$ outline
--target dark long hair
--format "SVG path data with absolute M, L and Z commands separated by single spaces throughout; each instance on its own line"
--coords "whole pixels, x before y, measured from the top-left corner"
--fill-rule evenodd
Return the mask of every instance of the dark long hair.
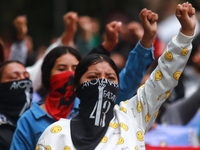
M 100 62 L 104 62 L 102 61 L 108 62 L 111 67 L 112 67 L 115 72 L 117 76 L 119 82 L 119 76 L 118 69 L 116 65 L 113 60 L 109 57 L 105 55 L 97 54 L 92 54 L 87 56 L 82 60 L 80 61 L 76 68 L 75 72 L 74 83 L 74 87 L 78 87 L 80 84 L 80 79 L 85 72 L 87 71 L 89 66 L 96 64 Z
M 41 69 L 42 73 L 42 82 L 44 87 L 48 89 L 50 85 L 49 80 L 51 76 L 51 71 L 54 66 L 55 63 L 58 58 L 65 54 L 69 53 L 75 56 L 78 61 L 82 60 L 81 59 L 81 56 L 78 51 L 71 47 L 65 46 L 60 46 L 55 48 L 50 52 L 48 53 L 44 59 Z

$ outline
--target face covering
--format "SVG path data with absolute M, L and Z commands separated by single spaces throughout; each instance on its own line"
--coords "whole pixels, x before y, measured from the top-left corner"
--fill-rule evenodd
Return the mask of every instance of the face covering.
M 119 88 L 119 85 L 106 79 L 96 79 L 98 80 L 93 80 L 85 82 L 77 88 L 76 92 L 75 92 L 77 96 L 80 100 L 79 110 L 79 114 L 73 118 L 72 119 L 70 125 L 71 131 L 71 135 L 74 146 L 79 150 L 93 150 L 99 143 L 105 134 L 109 125 L 110 122 L 113 117 L 113 110 L 117 96 Z
M 31 80 L 25 79 L 21 80 L 13 81 L 2 83 L 0 85 L 0 113 L 2 114 L 10 121 L 15 125 L 18 119 L 24 112 L 26 110 L 30 107 L 32 100 L 32 95 L 33 89 Z
M 48 113 L 49 114 L 55 119 L 58 120 L 61 118 L 67 118 L 70 112 L 74 102 L 75 98 L 75 96 L 73 86 L 73 79 L 74 73 L 73 71 L 69 71 L 67 72 L 66 72 L 58 74 L 55 75 L 50 78 L 50 92 L 47 97 L 45 102 L 45 106 Z

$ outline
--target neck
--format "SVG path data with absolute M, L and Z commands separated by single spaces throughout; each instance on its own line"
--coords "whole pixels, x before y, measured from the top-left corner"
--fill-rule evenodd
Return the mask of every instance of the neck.
M 45 104 L 41 104 L 43 105 L 40 105 L 40 108 L 48 114 L 48 113 L 45 107 Z

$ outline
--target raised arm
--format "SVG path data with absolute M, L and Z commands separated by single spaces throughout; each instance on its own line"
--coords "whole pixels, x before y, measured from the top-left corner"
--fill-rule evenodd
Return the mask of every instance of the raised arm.
M 92 21 L 91 17 L 87 16 L 80 16 L 78 22 L 79 33 L 77 37 L 76 44 L 80 53 L 82 57 L 84 57 L 89 54 L 89 53 L 93 47 L 92 48 L 93 39 L 92 22 Z
M 120 88 L 116 102 L 117 104 L 122 100 L 126 100 L 131 98 L 134 94 L 137 88 L 141 82 L 144 75 L 146 71 L 153 61 L 154 60 L 153 55 L 153 47 L 148 48 L 148 43 L 144 43 L 143 47 L 139 42 L 136 47 L 132 50 L 127 61 L 126 67 L 120 72 Z M 95 53 L 104 54 L 108 56 L 109 56 L 111 52 L 118 42 L 118 37 L 121 29 L 122 23 L 120 22 L 114 21 L 106 25 L 106 37 L 102 44 L 94 48 L 89 54 Z M 156 34 L 155 33 L 154 29 L 152 29 L 154 26 L 151 28 L 149 27 L 151 24 L 148 27 L 151 29 L 146 29 L 145 36 L 142 37 L 142 39 L 147 41 L 148 42 L 152 42 L 154 37 L 150 38 L 149 39 L 150 35 Z M 129 27 L 131 35 L 141 37 L 140 33 L 134 33 L 133 28 L 136 27 L 131 24 Z
M 28 30 L 27 25 L 27 20 L 26 16 L 17 16 L 13 21 L 13 25 L 15 29 L 16 33 L 15 40 L 12 44 L 11 47 L 11 51 L 9 55 L 9 60 L 17 60 L 24 64 L 25 65 L 27 57 L 28 50 L 24 40 L 26 35 L 27 35 Z
M 77 29 L 78 14 L 75 12 L 70 12 L 66 14 L 63 16 L 64 26 L 65 24 L 65 29 L 61 37 L 62 44 L 66 46 L 67 45 L 72 46 L 70 47 L 74 47 L 74 34 L 76 33 Z
M 154 60 L 153 51 L 154 49 L 152 44 L 155 34 L 156 34 L 157 26 L 158 15 L 154 13 L 153 14 L 150 10 L 144 9 L 140 14 L 139 16 L 141 20 L 144 31 L 144 34 L 142 35 L 142 39 L 137 43 L 134 49 L 130 52 L 125 68 L 121 71 L 119 76 L 120 78 L 120 88 L 116 102 L 116 104 L 120 104 L 120 101 L 129 99 L 134 95 L 136 91 L 138 86 L 139 86 L 146 71 Z M 130 32 L 132 36 L 136 36 L 138 34 L 137 38 L 141 37 L 141 33 L 136 33 L 135 26 L 132 24 L 129 25 Z M 140 28 L 138 29 L 142 32 Z
M 185 3 L 177 6 L 176 11 L 176 15 L 181 25 L 182 26 L 178 35 L 172 38 L 172 39 L 168 44 L 164 52 L 158 61 L 158 65 L 154 71 L 152 72 L 150 77 L 143 86 L 140 87 L 137 92 L 137 95 L 132 98 L 127 103 L 121 103 L 120 107 L 125 107 L 132 113 L 128 114 L 133 118 L 135 123 L 140 127 L 143 133 L 150 128 L 153 122 L 155 121 L 158 110 L 162 104 L 169 96 L 172 90 L 178 83 L 179 78 L 188 60 L 190 53 L 191 53 L 193 36 L 196 24 L 194 15 L 195 11 L 191 4 Z M 143 9 L 141 12 L 142 17 L 140 18 L 143 23 L 147 18 L 147 10 Z
M 73 11 L 66 13 L 63 17 L 64 26 L 65 26 L 64 30 L 61 36 L 56 43 L 53 44 L 48 47 L 46 51 L 43 58 L 54 48 L 58 46 L 69 46 L 74 47 L 74 34 L 76 33 L 77 29 L 78 14 L 75 12 L 71 12 Z
M 75 12 L 68 12 L 68 13 L 64 15 L 63 20 L 65 25 L 65 29 L 63 33 L 59 39 L 58 38 L 57 42 L 49 46 L 45 52 L 44 56 L 36 62 L 33 66 L 29 67 L 26 68 L 30 75 L 30 79 L 31 79 L 33 83 L 33 87 L 34 91 L 37 91 L 41 86 L 42 85 L 41 80 L 41 67 L 44 57 L 53 49 L 58 46 L 66 46 L 68 45 L 73 47 L 74 46 L 73 39 L 75 33 L 77 29 L 77 25 L 76 25 L 78 18 L 78 14 Z
M 121 22 L 113 21 L 106 25 L 106 27 L 105 40 L 103 41 L 101 45 L 97 46 L 94 48 L 92 50 L 89 54 L 89 55 L 94 53 L 108 55 L 106 56 L 110 56 L 110 52 L 111 52 L 118 42 L 118 39 L 119 33 L 121 29 L 122 24 Z

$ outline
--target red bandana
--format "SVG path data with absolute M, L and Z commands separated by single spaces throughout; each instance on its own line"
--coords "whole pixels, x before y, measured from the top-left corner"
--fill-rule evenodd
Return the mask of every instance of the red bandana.
M 74 93 L 73 84 L 72 86 L 74 73 L 73 71 L 69 71 L 67 72 L 66 72 L 58 74 L 55 75 L 50 78 L 50 92 L 47 97 L 45 102 L 45 106 L 48 113 L 49 114 L 54 118 L 57 120 L 58 120 L 61 118 L 67 118 L 70 112 L 74 102 L 75 97 Z

